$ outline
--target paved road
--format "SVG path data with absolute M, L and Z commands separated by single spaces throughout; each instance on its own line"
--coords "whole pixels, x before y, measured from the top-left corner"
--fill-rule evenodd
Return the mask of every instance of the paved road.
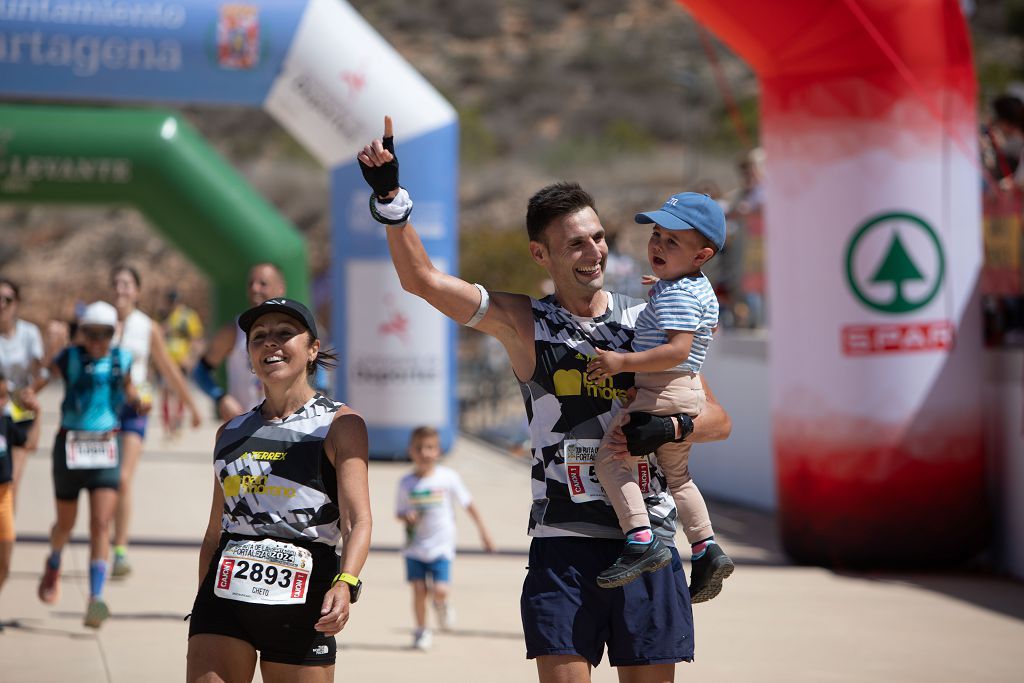
M 721 538 L 739 565 L 719 599 L 696 607 L 697 662 L 679 667 L 678 680 L 822 682 L 829 681 L 1020 681 L 1024 638 L 1024 585 L 1001 579 L 963 573 L 909 574 L 845 574 L 788 564 L 776 545 L 772 516 L 712 502 L 712 515 Z M 98 634 L 80 625 L 88 590 L 87 546 L 75 543 L 66 553 L 63 597 L 57 605 L 42 605 L 34 594 L 47 547 L 41 541 L 54 517 L 48 455 L 55 418 L 52 408 L 44 420 L 44 447 L 30 460 L 18 506 L 18 540 L 10 579 L 0 595 L 0 619 L 8 626 L 0 636 L 0 682 L 182 681 L 188 628 L 181 618 L 190 610 L 196 583 L 198 544 L 208 515 L 212 476 L 209 456 L 215 426 L 211 423 L 175 442 L 164 442 L 156 425 L 138 474 L 131 578 L 111 582 L 106 595 L 114 615 Z M 528 681 L 534 679 L 534 664 L 525 660 L 517 601 L 526 563 L 526 515 L 529 504 L 529 472 L 525 464 L 464 437 L 446 461 L 464 476 L 502 552 L 496 555 L 481 555 L 473 524 L 461 514 L 458 544 L 463 551 L 454 566 L 454 595 L 459 624 L 451 633 L 436 634 L 432 652 L 411 651 L 410 598 L 399 553 L 401 526 L 391 517 L 395 485 L 409 467 L 401 463 L 371 463 L 371 485 L 375 518 L 373 549 L 364 572 L 365 592 L 341 638 L 337 681 Z M 595 670 L 595 683 L 615 681 L 614 671 L 603 665 Z M 84 503 L 74 536 L 85 539 L 87 518 Z M 46 403 L 55 407 L 56 394 L 49 389 Z

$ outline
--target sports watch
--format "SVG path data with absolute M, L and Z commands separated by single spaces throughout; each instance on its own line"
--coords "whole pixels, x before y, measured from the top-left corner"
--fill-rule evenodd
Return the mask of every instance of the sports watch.
M 340 573 L 335 576 L 332 582 L 332 587 L 339 582 L 343 582 L 348 585 L 350 593 L 350 602 L 353 603 L 357 602 L 361 593 L 363 582 L 356 576 L 346 573 Z

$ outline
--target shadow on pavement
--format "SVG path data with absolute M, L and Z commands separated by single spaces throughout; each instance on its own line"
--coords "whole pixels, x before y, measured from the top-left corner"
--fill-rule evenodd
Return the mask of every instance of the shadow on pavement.
M 347 650 L 373 652 L 397 652 L 414 651 L 412 647 L 408 645 L 387 644 L 377 643 L 367 643 L 339 642 L 337 646 L 337 651 Z
M 718 539 L 737 565 L 764 566 L 789 566 L 793 564 L 784 553 L 778 535 L 775 516 L 771 513 L 724 502 L 709 500 L 708 503 L 712 524 Z M 685 543 L 680 535 L 679 540 Z
M 33 625 L 31 621 L 23 621 L 18 619 L 14 619 L 9 621 L 0 622 L 0 626 L 4 630 L 14 630 L 28 634 L 56 637 L 61 637 L 79 640 L 96 640 L 97 633 L 91 633 L 83 632 L 79 630 L 73 631 L 56 628 L 39 626 Z M 80 619 L 82 615 L 79 613 L 74 616 Z
M 444 631 L 440 631 L 440 637 L 475 638 L 498 639 L 504 639 L 522 641 L 524 637 L 521 632 L 500 631 L 496 631 L 477 629 L 451 629 Z
M 937 572 L 933 574 L 923 573 L 864 573 L 836 572 L 838 575 L 868 581 L 909 585 L 954 599 L 1019 620 L 1024 621 L 1024 586 L 1021 582 L 980 572 L 960 571 Z
M 179 613 L 151 612 L 117 612 L 110 615 L 109 619 L 113 621 L 154 621 L 159 620 L 180 622 L 184 621 L 186 615 Z M 84 611 L 55 611 L 51 613 L 53 617 L 60 618 L 71 618 L 79 620 L 83 618 Z
M 1024 583 L 990 574 L 983 570 L 973 572 L 962 569 L 912 573 L 895 571 L 856 571 L 826 567 L 838 576 L 858 580 L 904 584 L 942 595 L 1019 620 L 1024 620 Z M 737 565 L 782 567 L 794 566 L 783 551 L 777 530 L 775 516 L 771 513 L 722 502 L 709 501 L 712 521 L 717 534 L 721 535 L 723 544 Z

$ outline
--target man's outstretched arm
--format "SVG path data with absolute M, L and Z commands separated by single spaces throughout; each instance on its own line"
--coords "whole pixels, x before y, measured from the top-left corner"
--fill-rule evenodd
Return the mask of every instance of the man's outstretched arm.
M 410 222 L 387 225 L 386 230 L 390 254 L 403 289 L 425 300 L 435 308 L 458 323 L 466 324 L 475 318 L 475 328 L 500 340 L 508 351 L 516 374 L 521 377 L 529 377 L 533 371 L 533 334 L 529 298 L 524 295 L 499 292 L 488 292 L 455 276 L 440 271 L 433 265 L 419 236 Z M 392 118 L 385 117 L 384 137 L 372 140 L 357 156 L 366 177 L 382 206 L 399 196 L 401 189 L 397 184 L 397 160 L 393 150 Z M 392 184 L 392 188 L 384 193 L 384 187 Z

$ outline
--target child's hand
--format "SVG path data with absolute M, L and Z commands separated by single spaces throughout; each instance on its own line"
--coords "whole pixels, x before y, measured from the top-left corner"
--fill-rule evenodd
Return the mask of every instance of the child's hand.
M 646 274 L 641 276 L 641 283 L 644 285 L 652 285 L 656 284 L 659 280 L 655 275 Z
M 407 525 L 415 525 L 419 518 L 418 511 L 412 510 L 403 515 L 402 518 Z
M 624 354 L 595 348 L 596 357 L 589 362 L 587 366 L 588 378 L 592 381 L 599 381 L 612 376 L 621 372 L 624 364 Z
M 481 541 L 484 548 L 486 552 L 491 553 L 496 552 L 496 547 L 493 541 L 488 533 L 485 531 L 481 533 Z

